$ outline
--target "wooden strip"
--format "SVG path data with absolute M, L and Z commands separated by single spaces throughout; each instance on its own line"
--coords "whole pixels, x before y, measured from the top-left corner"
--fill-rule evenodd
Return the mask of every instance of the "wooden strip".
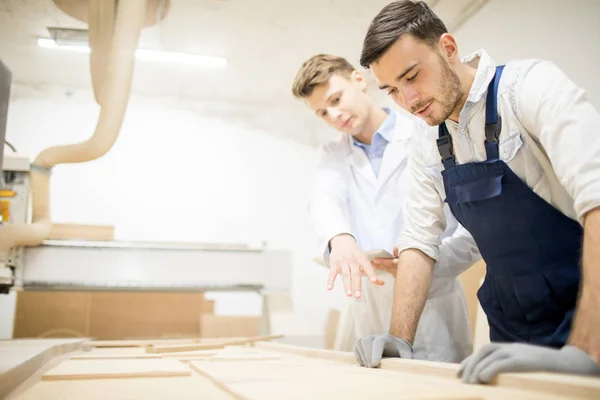
M 89 341 L 84 344 L 85 347 L 90 347 L 103 348 L 107 347 L 111 348 L 122 347 L 144 347 L 154 345 L 183 344 L 190 344 L 202 342 L 204 340 L 199 338 L 191 339 L 157 339 L 135 340 L 119 340 L 97 341 Z
M 220 342 L 210 343 L 205 343 L 174 345 L 156 345 L 147 347 L 146 350 L 149 353 L 166 353 L 181 352 L 199 350 L 207 350 L 220 349 L 226 346 L 230 346 L 252 344 L 263 341 L 266 341 L 283 337 L 283 335 L 268 335 L 264 336 L 260 336 L 231 340 L 221 340 Z
M 78 240 L 105 241 L 112 241 L 114 238 L 114 226 L 92 225 L 68 224 L 61 224 L 53 223 L 49 233 L 48 239 L 55 240 L 69 240 L 67 239 Z
M 307 348 L 291 345 L 265 342 L 255 343 L 255 347 L 267 350 L 303 356 L 307 357 L 316 358 L 339 362 L 350 364 L 356 364 L 356 360 L 353 353 L 323 349 Z
M 156 378 L 114 379 L 59 381 L 49 381 L 39 382 L 19 394 L 14 400 L 47 400 L 51 399 L 70 400 L 115 400 L 124 399 L 163 400 L 167 399 L 180 400 L 235 400 L 235 398 L 199 374 L 194 373 L 190 376 L 182 377 Z
M 152 359 L 148 360 L 132 359 L 125 359 L 116 361 L 110 360 L 66 361 L 53 368 L 42 375 L 42 381 L 59 380 L 105 379 L 112 379 L 142 377 L 158 377 L 189 376 L 191 373 L 190 369 L 173 359 Z
M 142 353 L 140 354 L 80 354 L 74 355 L 69 358 L 72 360 L 109 360 L 132 359 L 151 359 L 162 358 L 161 354 L 154 354 Z
M 210 350 L 201 350 L 197 351 L 184 352 L 164 353 L 159 355 L 165 358 L 175 358 L 177 359 L 182 358 L 195 357 L 206 358 L 214 356 L 218 354 L 218 351 Z
M 217 356 L 208 358 L 209 361 L 214 362 L 249 362 L 264 361 L 268 361 L 281 360 L 281 357 L 275 356 L 240 356 L 238 357 L 234 356 L 226 357 L 220 357 Z

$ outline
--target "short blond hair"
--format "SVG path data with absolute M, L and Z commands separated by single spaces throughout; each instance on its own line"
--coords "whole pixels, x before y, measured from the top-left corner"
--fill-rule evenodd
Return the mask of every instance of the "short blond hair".
M 303 63 L 294 80 L 292 88 L 293 95 L 297 98 L 305 98 L 311 95 L 315 87 L 326 83 L 336 73 L 349 79 L 355 68 L 347 60 L 341 57 L 327 54 L 319 54 L 312 57 Z

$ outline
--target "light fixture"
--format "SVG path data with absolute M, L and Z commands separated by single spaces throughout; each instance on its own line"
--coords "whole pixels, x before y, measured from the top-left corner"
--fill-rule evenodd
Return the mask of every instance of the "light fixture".
M 223 68 L 227 66 L 227 60 L 222 57 L 199 55 L 185 53 L 167 52 L 142 49 L 137 49 L 135 55 L 136 59 L 145 61 L 158 62 L 193 65 L 210 68 Z M 83 53 L 89 53 L 90 49 L 87 45 L 71 44 L 58 44 L 55 40 L 46 38 L 38 38 L 38 46 L 43 48 L 69 51 Z

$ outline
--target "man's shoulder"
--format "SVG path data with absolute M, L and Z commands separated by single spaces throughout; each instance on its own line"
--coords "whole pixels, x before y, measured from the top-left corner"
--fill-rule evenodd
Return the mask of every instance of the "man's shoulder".
M 520 84 L 534 69 L 552 67 L 555 65 L 550 61 L 541 59 L 531 59 L 518 59 L 509 61 L 505 64 L 499 89 L 503 92 L 512 89 L 514 89 L 515 85 Z
M 345 135 L 340 135 L 340 137 L 333 139 L 322 144 L 320 147 L 321 152 L 330 155 L 335 156 L 339 156 L 348 155 L 350 152 L 350 139 Z

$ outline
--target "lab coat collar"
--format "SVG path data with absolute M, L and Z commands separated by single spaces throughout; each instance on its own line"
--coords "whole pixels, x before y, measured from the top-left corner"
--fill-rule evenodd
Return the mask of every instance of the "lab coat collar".
M 386 123 L 393 123 L 393 127 L 386 136 L 391 139 L 385 150 L 380 171 L 379 178 L 376 177 L 368 158 L 363 149 L 358 146 L 353 145 L 353 141 L 352 137 L 348 136 L 347 141 L 349 148 L 349 164 L 368 181 L 374 188 L 381 189 L 394 172 L 401 164 L 406 162 L 409 140 L 415 129 L 414 122 L 411 117 L 405 117 L 394 111 L 388 110 L 385 111 L 394 114 L 387 117 L 379 131 L 385 127 Z

